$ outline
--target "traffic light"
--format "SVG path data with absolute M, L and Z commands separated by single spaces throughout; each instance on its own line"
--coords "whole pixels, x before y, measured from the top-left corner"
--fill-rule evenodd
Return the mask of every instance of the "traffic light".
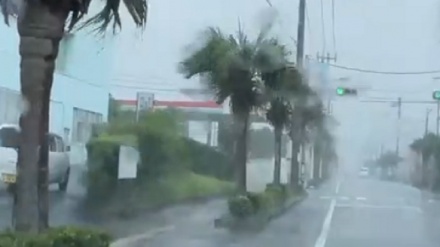
M 434 91 L 432 95 L 433 99 L 436 100 L 440 100 L 440 91 Z
M 341 96 L 350 95 L 357 95 L 357 91 L 356 89 L 341 87 L 337 87 L 336 90 L 337 95 Z M 439 95 L 440 97 L 440 94 Z

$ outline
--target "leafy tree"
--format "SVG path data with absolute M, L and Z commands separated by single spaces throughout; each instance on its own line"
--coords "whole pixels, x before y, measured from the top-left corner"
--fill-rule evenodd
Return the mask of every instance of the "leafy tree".
M 237 170 L 237 183 L 239 192 L 246 192 L 246 173 L 248 133 L 249 127 L 249 117 L 251 112 L 265 101 L 264 96 L 264 84 L 259 75 L 283 67 L 286 63 L 284 56 L 284 51 L 274 39 L 266 39 L 267 30 L 262 31 L 256 40 L 250 41 L 241 29 L 236 36 L 232 35 L 225 35 L 220 29 L 210 27 L 204 33 L 204 44 L 187 56 L 180 64 L 180 70 L 186 78 L 190 78 L 196 75 L 202 76 L 204 82 L 211 89 L 215 96 L 218 103 L 222 103 L 229 98 L 235 126 L 234 128 L 237 132 L 235 133 L 236 139 L 234 145 L 234 156 L 235 166 Z
M 20 123 L 22 139 L 18 155 L 18 168 L 17 189 L 15 197 L 16 219 L 15 229 L 19 231 L 30 232 L 42 231 L 48 227 L 48 143 L 45 137 L 49 127 L 49 113 L 51 90 L 53 82 L 53 76 L 60 43 L 65 34 L 66 26 L 69 31 L 84 18 L 88 10 L 91 0 L 80 1 L 74 0 L 51 1 L 33 0 L 0 0 L 0 9 L 4 17 L 5 23 L 9 25 L 9 16 L 18 17 L 17 27 L 20 38 L 19 48 L 21 57 L 20 70 L 21 77 L 20 81 L 22 97 L 27 101 L 28 109 L 20 118 Z M 102 11 L 85 22 L 79 27 L 96 26 L 95 30 L 103 33 L 108 26 L 112 24 L 114 29 L 121 27 L 121 19 L 119 14 L 120 0 L 107 0 Z M 133 19 L 134 23 L 139 27 L 144 27 L 146 23 L 148 6 L 146 0 L 125 0 L 124 3 Z M 41 143 L 41 148 L 37 151 Z

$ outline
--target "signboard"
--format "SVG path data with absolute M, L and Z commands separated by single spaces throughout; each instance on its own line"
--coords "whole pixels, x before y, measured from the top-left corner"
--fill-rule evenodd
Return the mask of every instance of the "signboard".
M 144 111 L 152 109 L 154 105 L 154 94 L 149 92 L 138 92 L 137 95 L 137 107 L 138 111 Z
M 140 120 L 139 119 L 140 112 L 145 111 L 147 111 L 153 109 L 154 105 L 154 94 L 149 92 L 138 92 L 137 95 L 136 115 L 136 121 Z
M 120 146 L 119 152 L 118 173 L 118 179 L 133 179 L 137 177 L 137 166 L 139 162 L 140 157 L 139 156 L 139 152 L 135 148 L 128 146 Z

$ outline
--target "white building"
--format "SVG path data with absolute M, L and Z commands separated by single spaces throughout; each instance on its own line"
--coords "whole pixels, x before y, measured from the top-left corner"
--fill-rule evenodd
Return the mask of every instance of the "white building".
M 89 138 L 94 124 L 105 122 L 107 118 L 110 88 L 107 83 L 110 77 L 112 49 L 109 39 L 99 40 L 93 36 L 81 32 L 70 35 L 63 40 L 60 49 L 52 92 L 52 99 L 50 107 L 50 131 L 63 136 L 72 146 L 72 163 L 83 162 L 85 158 L 85 144 Z M 11 20 L 11 26 L 7 26 L 0 21 L 0 32 L 1 36 L 0 51 L 0 123 L 18 123 L 22 108 L 20 92 L 19 69 L 20 59 L 18 49 L 19 39 L 16 28 L 15 20 Z

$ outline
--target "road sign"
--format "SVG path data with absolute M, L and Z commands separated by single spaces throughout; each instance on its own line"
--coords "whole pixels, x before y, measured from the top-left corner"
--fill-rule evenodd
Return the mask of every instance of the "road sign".
M 137 166 L 139 162 L 140 156 L 138 150 L 132 147 L 128 146 L 120 146 L 119 152 L 118 175 L 118 179 L 133 179 L 137 177 Z
M 137 106 L 139 111 L 144 111 L 152 109 L 154 105 L 154 94 L 149 92 L 138 92 L 137 95 Z

